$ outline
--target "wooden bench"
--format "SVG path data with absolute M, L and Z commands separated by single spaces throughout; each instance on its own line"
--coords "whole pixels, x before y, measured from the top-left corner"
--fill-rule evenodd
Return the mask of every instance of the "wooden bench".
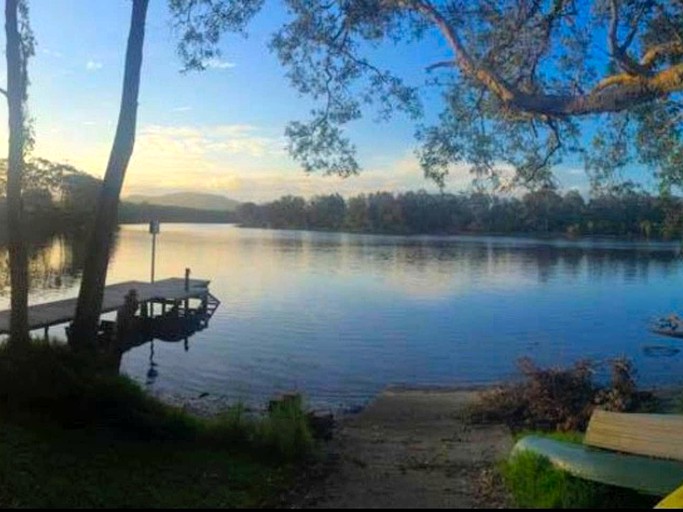
M 512 457 L 525 453 L 533 453 L 548 458 L 553 465 L 578 477 L 603 483 L 632 489 L 654 495 L 663 496 L 671 492 L 683 484 L 683 415 L 618 413 L 595 410 L 591 417 L 582 445 L 538 436 L 527 436 L 517 442 L 512 452 Z

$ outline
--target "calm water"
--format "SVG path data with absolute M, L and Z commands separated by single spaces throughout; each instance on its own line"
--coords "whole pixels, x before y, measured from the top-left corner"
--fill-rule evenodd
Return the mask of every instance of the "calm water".
M 683 309 L 683 262 L 676 243 L 576 242 L 490 237 L 403 237 L 241 229 L 231 225 L 163 225 L 157 248 L 157 278 L 180 276 L 190 266 L 193 277 L 212 279 L 211 292 L 223 301 L 208 329 L 190 338 L 187 352 L 182 343 L 154 342 L 151 375 L 149 343 L 124 355 L 122 369 L 156 393 L 191 398 L 209 392 L 207 399 L 259 402 L 279 391 L 301 389 L 315 406 L 345 407 L 361 404 L 388 384 L 452 385 L 489 383 L 516 376 L 515 360 L 528 354 L 541 364 L 565 364 L 586 357 L 598 360 L 624 355 L 636 360 L 641 383 L 662 385 L 683 381 L 683 352 L 669 357 L 651 357 L 643 349 L 652 344 L 683 349 L 683 342 L 648 334 L 647 325 L 651 318 Z M 57 239 L 32 258 L 33 289 L 31 299 L 34 303 L 77 295 L 80 252 L 73 243 Z M 150 241 L 146 226 L 123 226 L 110 267 L 109 282 L 149 279 Z

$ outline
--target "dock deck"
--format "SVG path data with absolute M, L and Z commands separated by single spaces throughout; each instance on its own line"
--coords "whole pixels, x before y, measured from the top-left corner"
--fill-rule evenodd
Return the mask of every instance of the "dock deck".
M 209 280 L 190 279 L 187 288 L 184 278 L 169 278 L 152 283 L 139 281 L 131 281 L 105 286 L 102 309 L 102 314 L 114 311 L 123 306 L 127 293 L 132 289 L 137 290 L 137 297 L 140 305 L 157 301 L 179 301 L 192 298 L 202 298 L 208 294 Z M 77 298 L 68 299 L 30 306 L 28 312 L 29 328 L 33 330 L 71 322 L 75 315 Z M 9 334 L 10 310 L 0 311 L 0 334 Z

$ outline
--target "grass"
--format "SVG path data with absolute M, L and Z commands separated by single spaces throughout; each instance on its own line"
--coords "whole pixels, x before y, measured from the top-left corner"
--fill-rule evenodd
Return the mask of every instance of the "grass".
M 516 505 L 523 508 L 652 508 L 661 498 L 647 496 L 628 489 L 609 486 L 574 477 L 552 465 L 548 459 L 533 453 L 523 452 L 501 463 L 500 468 L 504 481 Z M 581 443 L 584 434 L 574 432 L 552 433 L 526 432 L 530 434 L 539 435 L 574 443 Z
M 45 344 L 33 344 L 29 349 L 16 353 L 0 347 L 0 507 L 252 507 L 277 505 L 281 493 L 290 487 L 302 462 L 314 453 L 314 445 L 300 398 L 278 403 L 263 417 L 248 416 L 239 404 L 215 419 L 201 419 L 146 395 L 140 387 L 126 377 L 94 375 L 88 362 L 78 358 L 63 347 Z
M 30 429 L 0 423 L 0 507 L 164 507 L 250 507 L 276 505 L 278 494 L 293 477 L 294 466 L 276 464 L 243 451 L 176 441 L 149 442 L 104 438 L 76 431 L 67 432 L 56 429 Z

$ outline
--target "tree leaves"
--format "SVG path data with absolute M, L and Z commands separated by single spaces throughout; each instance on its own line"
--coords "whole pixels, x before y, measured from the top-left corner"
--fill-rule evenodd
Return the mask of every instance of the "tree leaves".
M 246 25 L 262 7 L 264 0 L 169 0 L 169 8 L 171 13 L 173 26 L 179 38 L 177 49 L 185 70 L 204 70 L 211 59 L 219 58 L 221 54 L 218 45 L 224 32 L 235 32 L 245 34 Z

